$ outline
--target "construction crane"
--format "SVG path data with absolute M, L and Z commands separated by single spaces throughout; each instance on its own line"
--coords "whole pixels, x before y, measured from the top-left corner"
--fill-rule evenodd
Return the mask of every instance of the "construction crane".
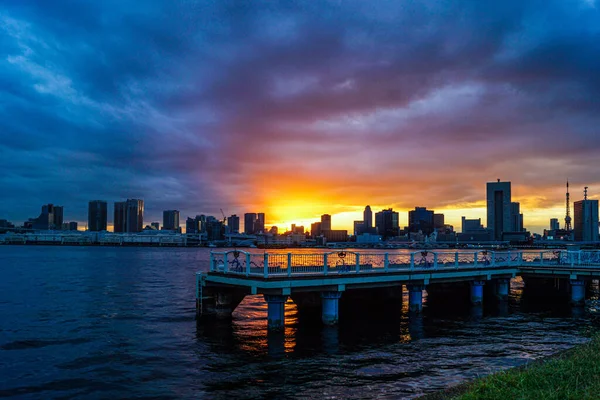
M 223 211 L 221 207 L 220 210 L 220 211 L 223 217 L 223 221 L 222 219 L 223 224 L 225 224 L 227 219 L 224 212 Z

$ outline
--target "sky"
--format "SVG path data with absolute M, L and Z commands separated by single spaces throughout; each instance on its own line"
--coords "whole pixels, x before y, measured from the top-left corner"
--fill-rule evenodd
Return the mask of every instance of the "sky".
M 88 200 L 120 201 L 129 198 L 145 199 L 145 222 L 160 221 L 164 209 L 179 209 L 183 221 L 188 216 L 265 212 L 267 225 L 309 224 L 325 212 L 333 215 L 333 228 L 350 229 L 368 203 L 374 211 L 390 207 L 400 212 L 401 225 L 406 224 L 408 210 L 420 205 L 446 214 L 446 222 L 460 228 L 460 216 L 485 219 L 485 183 L 499 179 L 512 182 L 513 201 L 520 201 L 526 228 L 538 233 L 554 218 L 565 219 L 564 182 L 570 180 L 572 200 L 582 199 L 584 185 L 589 187 L 590 198 L 600 198 L 600 2 L 589 0 L 499 1 L 258 1 L 53 1 L 3 0 L 0 13 L 0 217 L 19 223 L 39 214 L 42 203 L 65 205 L 65 220 L 86 221 Z

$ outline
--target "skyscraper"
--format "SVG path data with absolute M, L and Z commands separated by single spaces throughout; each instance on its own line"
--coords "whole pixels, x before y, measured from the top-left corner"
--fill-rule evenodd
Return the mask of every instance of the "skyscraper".
M 47 230 L 62 229 L 63 219 L 63 212 L 64 208 L 61 206 L 55 206 L 52 204 L 42 205 L 42 210 L 40 215 L 36 218 L 31 220 L 32 222 L 32 228 L 38 230 Z
M 163 213 L 163 230 L 179 231 L 180 227 L 180 212 L 177 210 L 164 210 Z
M 494 240 L 502 240 L 502 233 L 507 232 L 511 230 L 511 182 L 501 182 L 499 178 L 497 182 L 487 182 L 487 228 L 492 231 Z
M 115 202 L 114 205 L 113 231 L 116 233 L 120 233 L 125 232 L 126 208 L 126 202 Z
M 434 229 L 441 229 L 445 227 L 445 218 L 444 214 L 438 213 L 434 213 L 433 217 L 433 221 Z
M 399 232 L 399 214 L 391 209 L 383 210 L 375 214 L 375 223 L 377 230 L 378 234 L 386 238 L 390 237 L 397 236 Z
M 550 229 L 553 230 L 558 230 L 560 229 L 559 224 L 558 218 L 554 218 L 550 219 Z
M 141 232 L 143 228 L 143 220 L 144 204 L 143 200 L 137 199 L 128 199 L 127 201 L 114 203 L 114 232 L 125 232 L 130 233 Z
M 232 214 L 227 220 L 227 224 L 229 228 L 230 233 L 239 233 L 240 225 L 240 219 L 236 214 Z
M 143 222 L 144 204 L 143 200 L 137 199 L 128 199 L 126 203 L 127 204 L 126 227 L 126 232 L 141 232 L 143 229 Z
M 409 224 L 409 232 L 415 232 L 422 231 L 423 234 L 428 235 L 433 232 L 434 223 L 433 219 L 434 217 L 434 212 L 431 210 L 427 210 L 426 207 L 415 207 L 415 210 L 409 211 L 409 216 L 408 220 Z
M 256 214 L 257 216 L 255 221 L 254 232 L 257 233 L 264 233 L 265 231 L 265 214 L 263 213 L 258 213 Z
M 255 226 L 257 218 L 257 217 L 256 213 L 245 213 L 244 216 L 244 233 L 247 234 L 254 234 L 255 232 Z
M 331 215 L 327 214 L 323 214 L 321 217 L 321 233 L 325 231 L 330 231 L 332 226 L 331 221 Z
M 373 214 L 371 209 L 369 205 L 367 205 L 363 213 L 363 232 L 367 233 L 371 233 L 373 226 Z
M 511 202 L 511 226 L 510 230 L 513 232 L 521 232 L 524 230 L 523 225 L 523 215 L 520 211 L 520 203 L 516 202 Z
M 88 230 L 97 232 L 100 231 L 107 231 L 107 202 L 99 200 L 93 200 L 89 202 L 88 209 Z
M 574 232 L 574 239 L 577 241 L 599 241 L 598 223 L 599 219 L 598 212 L 598 200 L 586 200 L 588 199 L 574 202 L 573 206 L 574 216 L 574 222 L 573 226 Z
M 314 238 L 315 238 L 321 235 L 321 222 L 316 222 L 311 224 L 311 237 Z

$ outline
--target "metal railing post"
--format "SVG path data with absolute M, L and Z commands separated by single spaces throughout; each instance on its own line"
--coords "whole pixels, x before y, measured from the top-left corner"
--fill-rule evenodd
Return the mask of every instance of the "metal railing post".
M 415 267 L 414 262 L 414 253 L 411 253 L 410 256 L 410 269 L 413 270 L 414 270 Z
M 478 252 L 474 252 L 474 267 L 477 267 L 478 263 Z
M 512 261 L 511 256 L 512 258 L 510 251 L 508 251 L 508 266 L 510 266 Z
M 495 256 L 495 252 L 491 251 L 493 252 L 490 252 L 491 256 L 491 262 L 490 264 L 493 268 L 495 265 L 495 260 L 496 262 Z
M 224 255 L 224 272 L 228 272 L 228 254 L 227 251 Z
M 578 266 L 581 266 L 582 263 L 581 258 L 582 252 L 580 249 L 578 252 Z
M 323 258 L 324 260 L 324 275 L 327 275 L 328 273 L 328 255 L 329 254 L 325 253 Z
M 249 276 L 250 272 L 251 261 L 251 257 L 249 253 L 247 253 L 246 256 L 246 276 Z
M 455 252 L 455 267 L 458 268 L 459 266 L 459 253 L 457 252 Z
M 434 269 L 437 270 L 438 268 L 438 254 L 434 252 Z
M 540 265 L 543 265 L 543 260 L 544 252 L 540 252 Z
M 287 273 L 288 277 L 291 277 L 292 275 L 292 254 L 290 253 L 288 253 L 287 264 Z
M 268 261 L 269 257 L 268 253 L 265 253 L 264 256 L 264 278 L 268 278 L 268 270 L 269 266 Z
M 215 271 L 214 260 L 214 256 L 213 252 L 210 252 L 210 271 L 213 272 Z
M 389 264 L 389 254 L 386 252 L 384 256 L 384 271 L 387 272 L 388 272 Z
M 359 253 L 355 253 L 356 257 L 356 271 L 357 273 L 360 272 L 360 255 Z

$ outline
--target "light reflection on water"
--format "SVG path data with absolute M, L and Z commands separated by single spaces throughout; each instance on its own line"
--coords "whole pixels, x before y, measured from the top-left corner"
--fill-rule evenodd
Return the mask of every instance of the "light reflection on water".
M 318 315 L 301 315 L 293 302 L 286 302 L 285 329 L 281 332 L 267 332 L 266 304 L 261 296 L 248 296 L 235 311 L 232 321 L 197 324 L 194 317 L 194 271 L 207 267 L 208 253 L 207 249 L 94 248 L 3 246 L 0 250 L 0 371 L 0 397 L 38 398 L 67 397 L 104 398 L 108 397 L 215 398 L 313 397 L 317 398 L 412 397 L 550 354 L 586 340 L 581 334 L 595 327 L 598 304 L 597 284 L 586 309 L 570 308 L 566 302 L 539 304 L 528 302 L 521 279 L 513 280 L 509 303 L 485 302 L 484 307 L 475 308 L 459 303 L 447 304 L 425 297 L 423 316 L 409 316 L 406 289 L 401 304 L 391 304 L 387 307 L 342 310 L 338 327 L 323 327 Z

